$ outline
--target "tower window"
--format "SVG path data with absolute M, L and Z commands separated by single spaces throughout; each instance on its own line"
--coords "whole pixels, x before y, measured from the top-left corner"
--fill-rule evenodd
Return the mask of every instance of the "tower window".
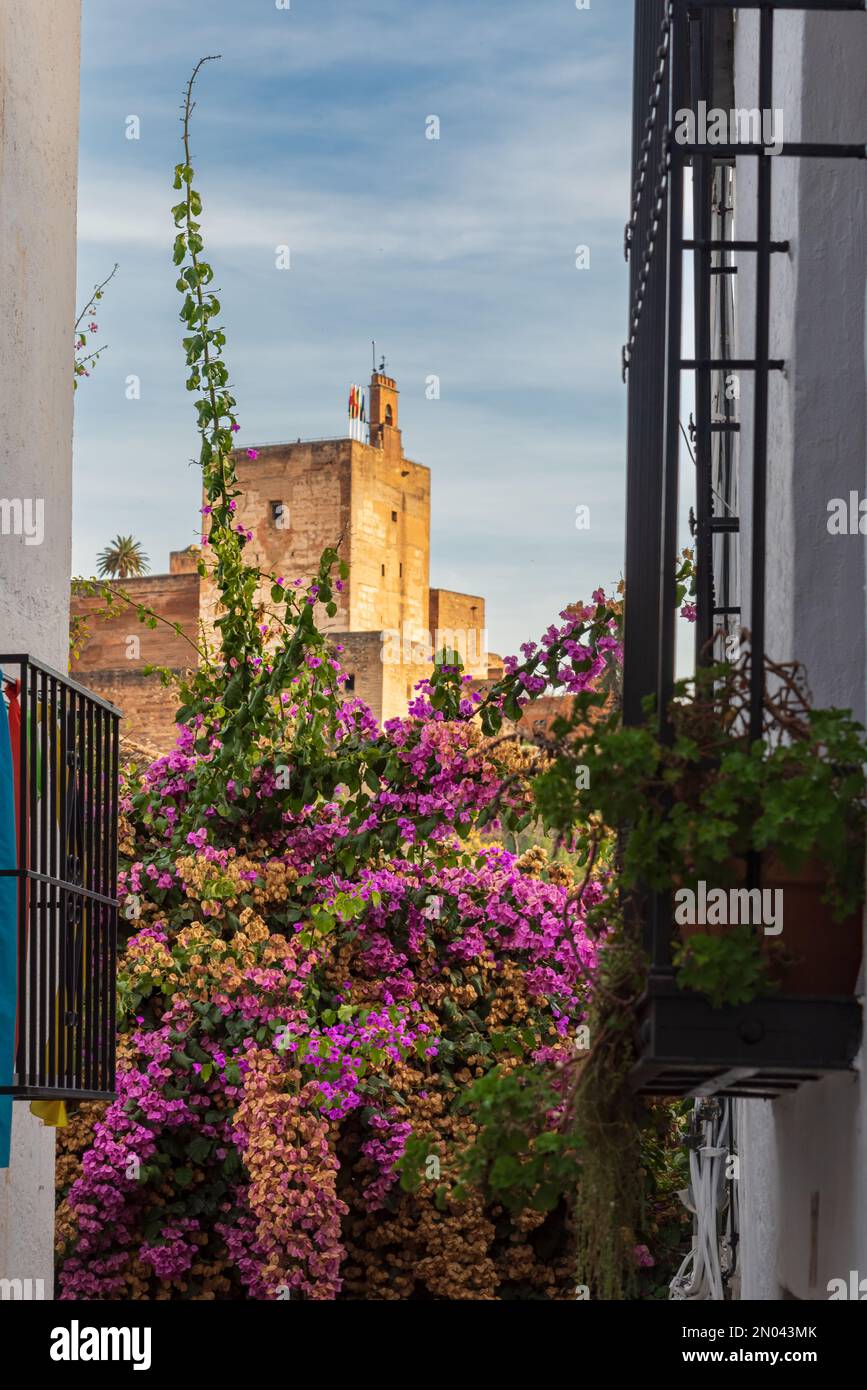
M 391 517 L 393 523 L 396 523 L 398 519 L 398 515 L 396 511 L 392 510 Z
M 401 562 L 399 565 L 399 577 L 403 578 L 403 567 Z
M 288 506 L 281 500 L 272 500 L 270 504 L 271 520 L 273 525 L 278 529 L 288 529 L 290 512 Z
M 384 562 L 381 566 L 381 574 L 384 578 L 385 574 L 385 566 Z
M 345 692 L 355 692 L 356 678 L 355 674 L 351 674 L 346 677 L 345 686 Z
M 385 423 L 390 426 L 393 425 L 393 410 L 391 405 L 387 403 L 385 411 Z

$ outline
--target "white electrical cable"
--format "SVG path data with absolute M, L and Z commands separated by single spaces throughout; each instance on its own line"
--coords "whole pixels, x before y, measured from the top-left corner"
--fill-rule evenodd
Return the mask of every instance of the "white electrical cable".
M 724 1102 L 721 1117 L 700 1118 L 703 1102 L 697 1101 L 696 1118 L 701 1124 L 704 1144 L 690 1150 L 690 1186 L 680 1197 L 694 1216 L 693 1245 L 670 1284 L 670 1300 L 704 1300 L 724 1301 L 725 1295 L 720 1248 L 720 1214 L 726 1203 L 726 1167 L 732 1143 L 731 1130 L 731 1106 Z

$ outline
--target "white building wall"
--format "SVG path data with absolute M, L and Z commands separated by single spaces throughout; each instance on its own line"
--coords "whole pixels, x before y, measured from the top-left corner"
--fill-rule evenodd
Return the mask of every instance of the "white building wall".
M 780 159 L 774 163 L 773 238 L 792 241 L 790 254 L 773 256 L 770 356 L 786 359 L 785 378 L 771 377 L 767 551 L 767 647 L 771 657 L 804 661 L 815 702 L 850 707 L 864 720 L 867 704 L 866 538 L 828 535 L 828 500 L 867 492 L 867 371 L 865 367 L 865 290 L 867 286 L 867 162 Z M 747 1299 L 826 1299 L 828 1281 L 855 1269 L 867 1277 L 867 1088 L 861 1071 L 806 1085 L 785 1100 L 740 1102 L 742 1296 Z M 774 105 L 783 109 L 785 138 L 837 142 L 863 141 L 867 132 L 867 15 L 802 13 L 775 15 Z M 757 105 L 758 15 L 740 10 L 736 21 L 736 99 L 739 107 Z M 741 580 L 746 626 L 750 555 L 751 382 L 744 373 L 742 392 Z M 739 357 L 753 351 L 753 257 L 738 257 Z M 743 159 L 738 164 L 737 237 L 755 235 L 754 161 Z
M 72 328 L 75 317 L 75 244 L 79 78 L 80 0 L 2 0 L 0 7 L 0 324 L 0 498 L 44 499 L 44 540 L 29 546 L 22 535 L 0 535 L 0 651 L 27 652 L 65 671 L 68 652 L 68 601 L 71 560 Z M 0 1279 L 43 1279 L 46 1297 L 51 1297 L 53 1261 L 54 1132 L 32 1117 L 25 1103 L 14 1104 L 11 1166 L 0 1172 Z

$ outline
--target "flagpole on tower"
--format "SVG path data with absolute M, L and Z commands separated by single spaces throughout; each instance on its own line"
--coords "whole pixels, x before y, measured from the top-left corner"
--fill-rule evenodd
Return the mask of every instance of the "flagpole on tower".
M 365 389 L 358 384 L 352 383 L 349 389 L 348 409 L 349 425 L 349 438 L 369 445 L 370 435 L 367 408 L 368 403 Z M 372 347 L 375 373 L 375 359 L 376 345 L 374 340 Z

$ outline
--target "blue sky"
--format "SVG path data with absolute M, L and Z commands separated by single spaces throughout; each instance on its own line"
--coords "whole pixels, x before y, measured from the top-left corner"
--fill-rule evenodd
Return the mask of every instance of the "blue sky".
M 222 53 L 200 76 L 193 146 L 207 251 L 216 270 L 244 444 L 341 434 L 349 382 L 368 380 L 374 337 L 401 389 L 401 422 L 407 454 L 432 468 L 432 583 L 486 595 L 490 647 L 503 653 L 540 634 L 565 603 L 620 577 L 623 542 L 626 393 L 619 376 L 628 294 L 621 236 L 628 211 L 632 0 L 593 0 L 585 12 L 568 0 L 296 0 L 286 10 L 267 0 L 84 0 L 79 219 L 79 302 L 119 262 L 98 317 L 107 352 L 76 397 L 74 569 L 90 575 L 99 549 L 118 531 L 135 533 L 157 572 L 167 569 L 168 551 L 194 540 L 199 501 L 194 416 L 185 388 L 171 253 L 171 174 L 178 156 L 180 91 L 199 55 Z M 133 373 L 141 379 L 141 400 L 126 400 L 125 381 Z M 441 399 L 427 400 L 424 384 L 432 373 L 441 377 Z M 275 247 L 291 247 L 291 270 L 275 269 Z M 574 267 L 578 244 L 590 246 L 590 270 Z M 591 507 L 589 530 L 574 527 L 578 505 Z M 440 117 L 440 141 L 424 138 L 430 115 Z M 130 115 L 140 118 L 140 139 L 124 136 Z

